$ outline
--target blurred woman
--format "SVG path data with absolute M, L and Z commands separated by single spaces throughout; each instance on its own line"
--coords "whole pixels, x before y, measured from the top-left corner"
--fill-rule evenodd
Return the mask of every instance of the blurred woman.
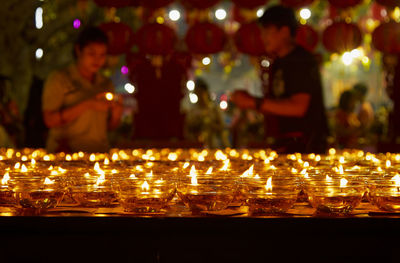
M 67 68 L 52 73 L 48 78 L 45 84 L 42 98 L 43 102 L 42 107 L 45 124 L 50 128 L 46 146 L 47 150 L 51 152 L 59 151 L 74 152 L 78 151 L 93 152 L 104 152 L 108 150 L 109 146 L 107 132 L 108 128 L 115 128 L 118 126 L 122 112 L 122 103 L 113 95 L 114 87 L 109 79 L 100 74 L 100 70 L 104 66 L 106 61 L 108 40 L 106 35 L 99 29 L 95 27 L 91 27 L 82 31 L 78 37 L 74 47 L 75 62 Z

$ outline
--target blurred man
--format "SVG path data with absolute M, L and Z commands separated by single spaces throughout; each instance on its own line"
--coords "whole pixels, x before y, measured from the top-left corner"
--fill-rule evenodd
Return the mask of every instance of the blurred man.
M 271 69 L 269 91 L 264 98 L 255 98 L 243 91 L 236 91 L 231 98 L 241 109 L 255 109 L 266 115 L 273 115 L 277 121 L 277 133 L 274 137 L 274 148 L 281 152 L 310 152 L 323 153 L 326 149 L 326 139 L 328 131 L 323 100 L 321 79 L 318 64 L 313 55 L 295 43 L 295 39 L 298 23 L 292 9 L 281 6 L 274 6 L 265 11 L 259 22 L 262 27 L 262 36 L 266 52 L 275 59 Z

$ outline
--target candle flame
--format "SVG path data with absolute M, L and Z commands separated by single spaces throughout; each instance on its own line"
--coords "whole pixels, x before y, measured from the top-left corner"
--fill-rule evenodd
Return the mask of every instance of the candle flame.
M 308 168 L 310 166 L 309 163 L 310 162 L 305 161 L 307 162 L 304 162 L 303 166 L 304 168 Z
M 198 185 L 198 183 L 197 176 L 192 176 L 191 179 L 191 185 Z
M 240 177 L 252 177 L 253 175 L 254 165 L 255 164 L 251 165 L 249 169 L 244 172 Z
M 254 177 L 254 179 L 260 179 L 259 173 L 258 175 L 257 173 Z
M 332 182 L 332 177 L 331 177 L 328 175 L 326 175 L 326 181 L 328 182 Z
M 149 178 L 153 177 L 153 172 L 151 169 L 150 173 L 146 173 L 146 177 L 150 177 Z
M 96 185 L 98 186 L 102 184 L 106 181 L 105 178 L 105 174 L 101 174 L 97 179 L 96 181 Z
M 134 175 L 136 174 L 132 174 L 128 177 L 131 179 L 136 179 L 138 178 Z
M 345 159 L 342 155 L 339 159 L 339 163 L 342 164 L 344 164 L 345 163 Z
M 178 157 L 178 155 L 174 152 L 172 152 L 168 154 L 168 160 L 172 161 L 176 161 Z
M 183 165 L 183 169 L 185 169 L 189 167 L 190 165 L 190 163 L 189 162 L 185 162 Z
M 114 99 L 114 95 L 110 92 L 108 92 L 105 94 L 105 98 L 109 101 L 112 101 Z
M 197 176 L 197 172 L 195 167 L 196 166 L 192 165 L 190 171 L 189 176 L 193 177 Z
M 150 187 L 147 181 L 143 181 L 145 182 L 141 185 L 141 188 L 142 190 L 147 192 L 148 190 L 149 192 Z
M 3 177 L 1 181 L 2 186 L 3 185 L 6 185 L 10 179 L 9 173 L 7 172 L 6 172 Z
M 349 181 L 344 178 L 341 178 L 340 181 L 340 187 L 342 188 L 347 186 L 348 182 Z
M 317 155 L 315 159 L 316 162 L 317 160 L 317 162 L 321 161 L 321 156 L 319 155 Z
M 65 158 L 66 161 L 72 161 L 72 156 L 69 154 L 67 154 Z
M 204 162 L 205 161 L 205 157 L 203 155 L 199 155 L 197 159 L 199 160 L 197 161 Z
M 211 175 L 213 170 L 212 166 L 211 168 L 210 166 L 206 172 L 207 175 Z
M 344 170 L 342 165 L 339 165 L 338 170 L 339 168 L 339 174 L 343 175 L 344 174 Z
M 223 167 L 219 170 L 221 171 L 228 171 L 229 163 L 230 165 L 230 161 L 231 160 L 227 159 L 222 163 L 224 163 Z
M 390 168 L 391 166 L 391 161 L 390 160 L 386 160 L 386 168 Z
M 14 166 L 14 169 L 20 169 L 21 165 L 18 161 Z
M 106 157 L 105 157 L 104 161 L 104 165 L 109 165 L 110 163 L 109 159 Z
M 29 171 L 28 170 L 26 166 L 24 165 L 26 164 L 22 164 L 21 168 L 21 172 L 25 173 Z
M 44 184 L 47 185 L 54 184 L 55 182 L 56 181 L 49 179 L 47 176 L 44 181 Z
M 52 170 L 50 174 L 51 176 L 55 176 L 59 174 L 58 171 L 54 170 Z
M 298 170 L 294 168 L 291 168 L 291 173 L 293 174 L 297 174 L 298 172 Z
M 397 174 L 390 179 L 393 181 L 394 181 L 396 187 L 400 187 L 400 174 Z
M 96 161 L 96 157 L 95 154 L 91 154 L 89 157 L 89 160 L 92 162 Z
M 35 159 L 31 159 L 31 166 L 35 166 L 36 164 L 36 163 Z
M 266 191 L 271 192 L 272 190 L 272 177 L 269 177 L 265 186 Z
M 113 162 L 118 161 L 119 157 L 117 153 L 114 153 L 111 158 Z
M 227 157 L 221 150 L 217 150 L 215 154 L 216 161 L 217 160 L 221 160 L 223 161 L 227 159 Z

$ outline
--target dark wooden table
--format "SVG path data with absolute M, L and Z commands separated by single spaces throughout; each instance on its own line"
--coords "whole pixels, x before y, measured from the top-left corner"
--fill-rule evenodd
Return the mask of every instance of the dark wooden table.
M 63 207 L 38 216 L 20 215 L 7 208 L 0 210 L 0 262 L 303 262 L 363 262 L 367 261 L 384 262 L 400 262 L 400 216 L 395 214 L 386 214 L 378 211 L 365 202 L 361 207 L 355 210 L 353 215 L 345 217 L 326 217 L 312 214 L 312 209 L 305 204 L 299 204 L 285 216 L 273 216 L 251 217 L 244 213 L 235 213 L 230 210 L 231 216 L 221 214 L 215 215 L 192 216 L 186 211 L 178 209 L 164 216 L 141 217 L 124 213 L 119 208 L 78 210 L 74 210 L 69 207 Z

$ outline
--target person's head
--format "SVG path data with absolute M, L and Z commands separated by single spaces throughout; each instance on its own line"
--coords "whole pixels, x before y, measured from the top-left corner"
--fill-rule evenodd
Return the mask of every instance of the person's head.
M 298 24 L 294 11 L 291 8 L 277 5 L 267 9 L 264 13 L 262 17 L 260 17 L 258 21 L 262 28 L 262 37 L 265 47 L 266 52 L 272 54 L 277 53 L 282 46 L 291 45 L 295 38 L 297 30 Z
M 368 88 L 366 84 L 364 83 L 358 83 L 353 86 L 353 89 L 357 97 L 360 101 L 363 101 L 365 98 L 368 92 Z
M 355 93 L 351 90 L 345 90 L 341 95 L 339 101 L 339 108 L 344 111 L 347 112 L 352 112 L 355 110 L 356 102 L 356 97 Z
M 195 81 L 195 92 L 199 99 L 199 102 L 202 103 L 208 102 L 210 98 L 209 94 L 208 85 L 205 80 L 201 78 L 197 78 Z
M 89 72 L 94 73 L 98 72 L 104 65 L 106 61 L 108 41 L 107 35 L 100 29 L 96 27 L 89 27 L 81 31 L 75 43 L 74 48 L 74 55 L 78 64 L 83 67 Z

